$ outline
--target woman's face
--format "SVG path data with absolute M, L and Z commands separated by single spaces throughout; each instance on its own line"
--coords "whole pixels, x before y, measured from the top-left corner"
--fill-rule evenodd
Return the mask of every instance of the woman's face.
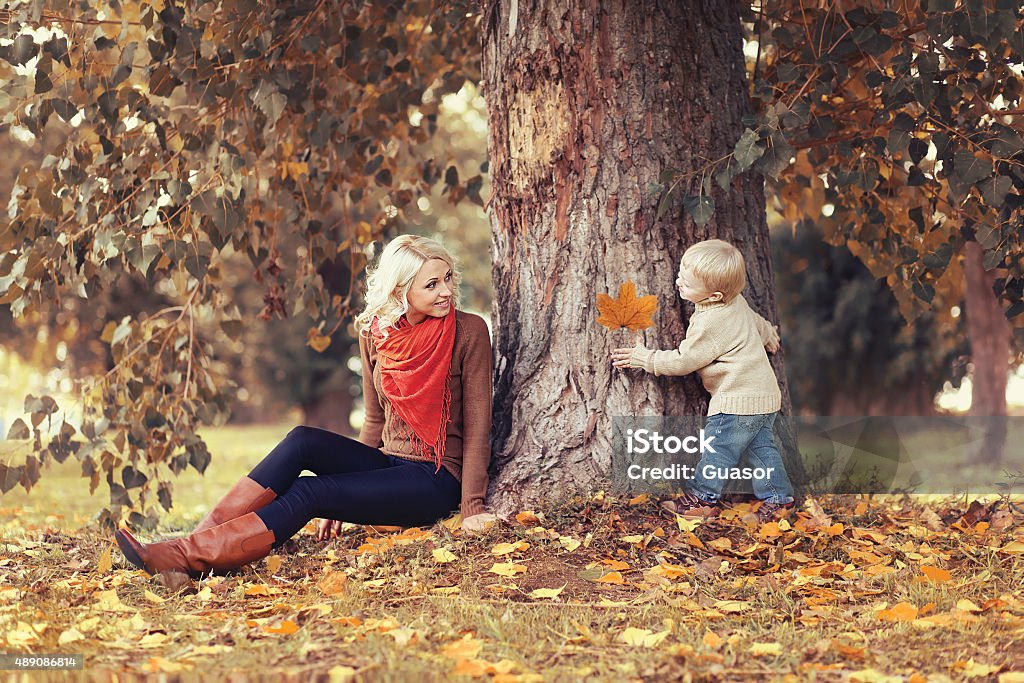
M 453 274 L 451 268 L 444 260 L 435 258 L 424 263 L 415 277 L 407 295 L 409 307 L 406 317 L 411 324 L 417 324 L 424 321 L 428 317 L 444 317 L 451 311 L 453 291 L 452 280 Z

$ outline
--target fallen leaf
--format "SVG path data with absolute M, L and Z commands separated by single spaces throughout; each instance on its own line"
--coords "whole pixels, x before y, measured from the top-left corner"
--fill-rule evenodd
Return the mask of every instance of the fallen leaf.
M 510 563 L 495 563 L 488 571 L 504 577 L 513 577 L 519 574 L 527 572 L 528 567 L 525 565 L 519 564 L 508 562 Z
M 766 643 L 760 643 L 756 642 L 751 644 L 750 653 L 754 656 L 777 656 L 782 654 L 782 647 L 780 643 L 776 642 Z
M 539 524 L 541 518 L 533 511 L 524 511 L 517 514 L 515 518 L 517 522 L 525 526 L 534 526 Z
M 499 543 L 492 547 L 491 552 L 494 555 L 498 556 L 508 554 L 517 551 L 525 551 L 530 548 L 530 544 L 525 541 L 519 541 L 515 543 Z
M 581 542 L 573 538 L 565 536 L 559 536 L 558 540 L 560 545 L 568 551 L 571 552 L 577 549 L 581 544 Z
M 563 586 L 558 588 L 539 588 L 531 591 L 530 596 L 535 599 L 549 599 L 557 597 L 564 589 L 567 584 L 563 584 Z
M 918 617 L 918 608 L 912 604 L 905 602 L 900 602 L 891 608 L 882 610 L 877 613 L 878 618 L 887 621 L 912 621 Z
M 277 627 L 264 626 L 263 630 L 270 633 L 289 635 L 299 631 L 299 626 L 294 622 L 289 620 L 285 620 Z
M 921 570 L 922 574 L 929 580 L 933 582 L 944 582 L 952 580 L 951 574 L 949 571 L 939 567 L 928 565 L 922 565 Z
M 270 574 L 276 574 L 282 565 L 284 559 L 279 555 L 271 555 L 266 558 L 267 569 Z
M 112 566 L 111 548 L 108 546 L 104 553 L 102 554 L 97 562 L 97 572 L 101 574 L 106 574 L 111 570 Z
M 704 645 L 711 649 L 717 650 L 725 643 L 724 639 L 714 632 L 710 630 L 706 630 L 703 639 Z
M 432 556 L 435 561 L 439 563 L 446 563 L 454 561 L 457 559 L 456 555 L 447 548 L 437 548 L 432 551 Z
M 601 293 L 597 294 L 597 305 L 600 315 L 597 319 L 598 323 L 612 330 L 616 330 L 625 327 L 633 331 L 639 331 L 650 327 L 654 324 L 651 316 L 657 311 L 657 300 L 655 296 L 649 295 L 637 298 L 635 285 L 630 279 L 620 285 L 618 297 L 613 299 L 610 295 Z
M 621 635 L 620 639 L 630 645 L 649 648 L 654 647 L 661 643 L 669 634 L 671 630 L 666 630 L 656 633 L 646 629 L 642 629 L 631 627 L 627 627 Z
M 733 600 L 719 600 L 714 603 L 714 608 L 721 611 L 728 612 L 744 612 L 752 607 L 751 603 L 743 601 Z
M 482 642 L 474 637 L 472 633 L 467 633 L 459 640 L 444 646 L 441 651 L 444 656 L 455 659 L 473 659 L 478 655 L 482 648 Z
M 326 595 L 339 595 L 344 593 L 346 589 L 346 585 L 348 581 L 348 577 L 345 573 L 337 571 L 327 571 L 317 584 L 317 588 Z
M 594 580 L 595 582 L 604 583 L 618 584 L 620 585 L 626 583 L 621 573 L 617 571 L 611 571 Z

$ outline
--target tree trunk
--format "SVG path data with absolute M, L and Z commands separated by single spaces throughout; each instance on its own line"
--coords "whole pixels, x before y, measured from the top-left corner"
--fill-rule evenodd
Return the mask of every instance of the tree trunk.
M 994 418 L 988 426 L 986 436 L 978 454 L 980 460 L 992 463 L 1001 462 L 1005 445 L 1007 429 L 1006 418 L 1007 412 L 1006 393 L 1009 369 L 1011 327 L 1001 308 L 993 290 L 995 271 L 985 271 L 983 264 L 983 249 L 979 243 L 972 241 L 966 243 L 964 261 L 965 287 L 965 310 L 973 370 L 972 375 L 972 400 L 969 415 Z
M 489 157 L 493 193 L 490 200 L 494 269 L 495 387 L 492 502 L 504 514 L 526 503 L 562 496 L 574 490 L 605 487 L 609 481 L 614 415 L 706 415 L 708 397 L 697 378 L 656 378 L 636 370 L 624 372 L 611 367 L 610 349 L 632 343 L 632 336 L 597 325 L 596 294 L 617 294 L 620 283 L 632 278 L 639 293 L 658 296 L 657 324 L 643 335 L 648 348 L 675 348 L 683 338 L 691 306 L 685 309 L 673 286 L 682 251 L 696 241 L 717 236 L 738 245 L 747 260 L 748 286 L 744 294 L 754 309 L 773 322 L 776 318 L 762 176 L 750 172 L 737 178 L 727 192 L 711 184 L 717 212 L 702 229 L 684 214 L 678 197 L 660 220 L 656 220 L 658 196 L 649 189 L 667 169 L 691 172 L 728 153 L 744 129 L 741 118 L 750 112 L 738 5 L 724 0 L 703 2 L 491 0 L 485 5 L 482 67 L 489 122 Z M 791 410 L 781 353 L 771 358 L 783 390 L 784 414 Z M 792 454 L 796 439 L 785 427 L 780 445 Z M 794 482 L 802 480 L 802 466 L 786 458 Z M 682 192 L 696 194 L 696 184 Z

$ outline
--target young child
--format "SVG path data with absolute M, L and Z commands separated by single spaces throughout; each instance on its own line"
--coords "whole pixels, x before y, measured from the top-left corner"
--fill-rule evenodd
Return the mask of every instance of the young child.
M 745 453 L 754 467 L 763 469 L 767 476 L 751 479 L 755 494 L 762 502 L 756 513 L 761 521 L 782 517 L 793 505 L 793 489 L 773 437 L 773 426 L 781 405 L 781 392 L 764 348 L 773 353 L 780 347 L 777 329 L 752 310 L 740 294 L 746 283 L 744 258 L 735 246 L 716 238 L 691 245 L 682 257 L 676 282 L 681 298 L 697 305 L 678 350 L 649 350 L 643 347 L 613 349 L 612 364 L 619 368 L 641 368 L 656 375 L 682 376 L 697 371 L 711 396 L 705 433 L 713 437 L 712 448 L 704 452 L 684 493 L 662 504 L 663 508 L 686 517 L 712 517 L 719 513 L 719 500 L 731 469 L 736 467 Z

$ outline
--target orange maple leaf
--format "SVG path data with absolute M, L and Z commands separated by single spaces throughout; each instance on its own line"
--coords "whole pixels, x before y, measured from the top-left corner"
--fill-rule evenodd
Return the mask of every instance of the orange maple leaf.
M 635 285 L 630 279 L 620 286 L 618 297 L 613 299 L 610 295 L 598 293 L 597 298 L 597 305 L 601 315 L 596 319 L 598 323 L 612 330 L 619 329 L 625 327 L 633 331 L 638 331 L 654 326 L 651 316 L 657 309 L 657 298 L 653 295 L 648 295 L 637 298 Z

